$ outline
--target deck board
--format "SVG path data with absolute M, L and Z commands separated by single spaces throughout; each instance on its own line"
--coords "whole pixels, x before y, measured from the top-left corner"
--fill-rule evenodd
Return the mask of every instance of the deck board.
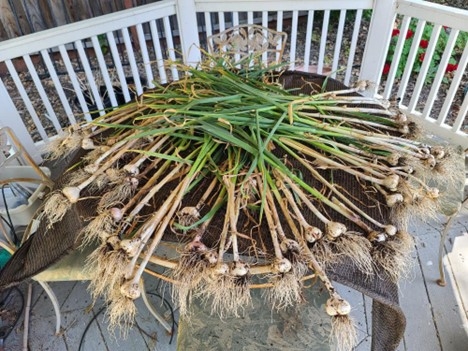
M 436 351 L 440 350 L 439 341 L 437 337 L 437 331 L 433 320 L 431 304 L 427 291 L 426 284 L 424 280 L 423 272 L 418 255 L 418 251 L 413 251 L 412 256 L 416 263 L 412 268 L 409 279 L 400 283 L 400 304 L 407 318 L 407 325 L 405 333 L 405 346 L 407 350 L 427 350 Z
M 346 286 L 339 284 L 335 284 L 335 286 L 340 295 L 351 304 L 352 308 L 351 316 L 354 318 L 357 332 L 358 336 L 358 346 L 355 351 L 364 351 L 369 349 L 370 341 L 370 332 L 368 329 L 368 323 L 366 313 L 366 308 L 364 296 L 363 294 L 352 289 Z
M 416 273 L 413 280 L 408 284 L 402 283 L 401 292 L 403 296 L 402 305 L 408 320 L 408 324 L 405 336 L 405 342 L 408 350 L 429 349 L 427 350 L 457 351 L 465 349 L 468 342 L 468 334 L 462 326 L 463 322 L 459 307 L 453 280 L 447 279 L 447 287 L 440 287 L 436 282 L 439 277 L 438 264 L 438 253 L 442 227 L 447 219 L 441 218 L 437 221 L 431 221 L 427 223 L 417 222 L 418 232 L 416 246 L 416 253 L 418 257 L 418 263 L 415 267 Z M 449 233 L 449 237 L 446 243 L 446 249 L 449 253 L 452 248 L 451 239 L 459 235 L 457 228 L 452 228 Z M 449 271 L 447 275 L 451 276 L 453 272 Z
M 33 285 L 33 290 L 32 301 L 34 302 L 31 307 L 30 314 L 28 340 L 28 345 L 31 350 L 68 350 L 62 334 L 55 335 L 56 320 L 52 304 L 46 293 L 44 291 L 41 286 L 34 282 Z M 72 287 L 72 284 L 64 285 L 60 287 L 53 283 L 51 286 L 57 292 L 59 301 L 63 301 L 64 296 L 68 296 L 69 293 Z M 25 291 L 25 298 L 27 296 Z M 21 339 L 23 336 L 21 332 Z
M 466 331 L 467 281 L 468 271 L 467 266 L 468 258 L 463 254 L 466 247 L 457 243 L 468 240 L 468 216 L 465 212 L 451 229 L 445 247 L 448 254 L 445 259 L 447 272 L 447 287 L 439 287 L 435 281 L 438 277 L 438 249 L 441 227 L 445 220 L 442 216 L 439 222 L 424 223 L 420 222 L 416 224 L 418 240 L 414 254 L 415 264 L 410 279 L 400 282 L 400 301 L 408 322 L 404 340 L 396 351 L 457 351 L 464 350 L 468 344 L 468 335 Z M 86 326 L 103 303 L 98 302 L 91 312 L 85 313 L 91 301 L 86 288 L 88 283 L 64 282 L 50 283 L 61 304 L 63 324 L 63 333 L 55 337 L 55 317 L 51 302 L 38 284 L 34 283 L 29 339 L 30 350 L 77 351 L 80 339 Z M 176 351 L 175 339 L 169 345 L 170 337 L 148 312 L 142 302 L 138 301 L 139 311 L 137 322 L 142 329 L 156 339 L 146 336 L 139 331 L 133 331 L 126 341 L 113 339 L 109 334 L 104 315 L 100 315 L 86 334 L 83 350 L 97 351 L 134 350 Z M 339 286 L 340 293 L 353 304 L 352 314 L 357 323 L 360 343 L 355 351 L 369 351 L 371 344 L 371 300 L 363 295 L 344 286 Z M 23 317 L 5 344 L 5 351 L 19 351 L 22 345 Z M 161 284 L 156 278 L 146 277 L 145 285 L 148 292 L 162 294 L 170 299 L 170 289 L 165 282 Z M 159 297 L 150 294 L 153 304 L 164 313 Z M 459 293 L 465 294 L 464 299 L 459 297 Z M 21 290 L 26 291 L 24 283 Z
M 58 287 L 54 289 L 58 292 L 61 286 L 72 285 L 73 287 L 67 296 L 61 301 L 62 325 L 62 331 L 68 350 L 72 351 L 77 350 L 86 327 L 89 322 L 93 317 L 94 312 L 100 307 L 100 303 L 92 308 L 92 300 L 86 289 L 89 282 L 59 282 L 53 284 Z M 104 340 L 101 334 L 97 328 L 90 328 L 86 334 L 86 341 L 93 341 L 87 343 L 87 348 L 82 348 L 82 350 L 106 350 Z
M 452 322 L 450 330 L 445 331 L 441 330 L 441 337 L 448 346 L 455 350 L 458 346 L 467 348 L 468 340 L 468 308 L 467 310 L 468 302 L 468 210 L 464 209 L 458 217 L 453 226 L 445 246 L 446 252 L 444 263 L 447 279 L 447 287 L 442 289 L 449 289 L 444 294 L 452 294 L 455 298 L 454 304 L 443 310 L 448 316 L 447 318 Z

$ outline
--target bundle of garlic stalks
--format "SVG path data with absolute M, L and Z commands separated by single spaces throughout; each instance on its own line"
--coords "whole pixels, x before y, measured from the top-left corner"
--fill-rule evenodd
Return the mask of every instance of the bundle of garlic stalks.
M 81 147 L 89 152 L 69 172 L 69 181 L 66 186 L 51 193 L 43 213 L 51 228 L 76 202 L 98 198 L 96 215 L 79 235 L 84 244 L 98 240 L 100 247 L 88 258 L 94 277 L 90 286 L 93 297 L 104 296 L 108 303 L 108 314 L 111 325 L 130 325 L 135 315 L 134 300 L 140 296 L 140 278 L 163 241 L 180 242 L 181 247 L 177 261 L 159 258 L 155 261 L 171 269 L 166 278 L 173 283 L 174 296 L 182 315 L 188 315 L 192 296 L 202 297 L 218 315 L 238 314 L 249 305 L 251 288 L 263 286 L 273 308 L 281 309 L 301 302 L 304 279 L 318 277 L 330 294 L 326 306 L 340 350 L 351 349 L 356 339 L 349 304 L 338 295 L 324 270 L 344 258 L 349 259 L 370 277 L 378 270 L 396 281 L 406 269 L 412 241 L 405 226 L 409 216 L 420 213 L 426 216 L 437 211 L 439 191 L 427 184 L 432 179 L 452 180 L 450 151 L 440 146 L 429 146 L 410 138 L 417 129 L 401 112 L 391 110 L 384 102 L 355 94 L 367 88 L 365 82 L 346 90 L 304 95 L 283 88 L 277 67 L 238 69 L 219 59 L 212 59 L 196 68 L 178 66 L 187 73 L 182 80 L 149 90 L 134 102 L 115 109 L 91 123 L 77 126 L 50 147 L 51 157 L 61 157 Z

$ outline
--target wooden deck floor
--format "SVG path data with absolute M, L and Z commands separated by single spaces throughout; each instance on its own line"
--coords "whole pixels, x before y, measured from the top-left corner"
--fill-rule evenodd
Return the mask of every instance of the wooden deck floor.
M 468 211 L 464 209 L 451 228 L 445 245 L 446 255 L 444 261 L 447 273 L 447 287 L 441 287 L 435 283 L 438 277 L 438 258 L 439 242 L 445 217 L 441 217 L 439 221 L 417 222 L 412 225 L 415 233 L 417 244 L 413 254 L 415 263 L 410 278 L 400 282 L 401 305 L 407 318 L 407 326 L 404 339 L 397 351 L 460 351 L 468 349 L 468 325 L 467 321 L 468 303 Z M 149 313 L 141 301 L 138 301 L 139 311 L 136 328 L 124 339 L 109 333 L 102 308 L 102 302 L 90 308 L 91 299 L 86 289 L 87 282 L 62 282 L 51 284 L 61 303 L 62 317 L 62 332 L 58 335 L 54 335 L 55 325 L 55 315 L 51 304 L 46 294 L 37 283 L 33 283 L 33 290 L 28 337 L 29 350 L 72 351 L 84 350 L 88 351 L 139 350 L 152 350 L 165 351 L 176 350 L 177 333 L 173 336 L 168 335 Z M 360 342 L 356 351 L 370 351 L 371 319 L 370 299 L 344 286 L 340 286 L 341 293 L 353 304 L 353 313 L 358 325 Z M 24 333 L 22 316 L 13 331 L 5 341 L 5 350 L 12 351 L 22 350 Z M 164 289 L 156 279 L 147 279 L 147 291 L 162 293 L 168 300 L 168 288 Z M 238 347 L 226 348 L 232 350 L 273 350 L 267 346 L 263 347 L 244 345 L 240 342 Z M 151 295 L 153 303 L 164 312 L 159 296 Z M 287 346 L 275 348 L 275 350 L 291 350 Z M 311 350 L 329 350 L 322 346 Z M 166 308 L 166 317 L 171 321 L 171 316 Z M 26 284 L 20 288 L 26 295 Z

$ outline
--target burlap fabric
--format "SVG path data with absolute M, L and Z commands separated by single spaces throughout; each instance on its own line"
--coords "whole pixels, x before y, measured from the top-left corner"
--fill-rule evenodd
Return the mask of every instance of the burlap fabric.
M 79 246 L 80 242 L 77 234 L 95 214 L 96 204 L 96 199 L 92 198 L 76 203 L 60 222 L 48 230 L 47 223 L 41 222 L 36 233 L 20 247 L 0 273 L 0 289 L 4 289 L 21 282 L 39 273 Z M 371 277 L 361 272 L 352 263 L 343 260 L 338 264 L 326 266 L 327 273 L 332 280 L 348 286 L 361 292 L 373 299 L 372 324 L 373 328 L 372 343 L 372 351 L 394 351 L 402 339 L 406 323 L 404 314 L 399 306 L 397 285 L 385 276 L 385 272 L 378 272 Z M 325 80 L 323 76 L 313 74 L 293 72 L 287 72 L 282 75 L 281 80 L 286 89 L 295 89 L 297 94 L 301 93 L 308 94 L 325 90 L 330 91 L 346 89 L 344 85 L 337 81 L 332 79 Z M 346 189 L 352 197 L 358 198 L 364 205 L 375 208 L 368 213 L 384 223 L 388 216 L 388 212 L 385 208 L 374 206 L 381 200 L 377 195 L 370 196 L 364 195 L 361 186 L 356 179 L 341 171 L 320 170 L 321 174 L 328 178 L 333 177 L 334 183 Z M 204 241 L 208 246 L 218 238 L 224 212 L 220 211 L 218 220 L 214 220 Z M 203 192 L 203 183 L 196 192 L 184 200 L 184 206 L 194 205 Z M 258 243 L 271 252 L 271 244 L 269 235 L 259 235 Z M 58 177 L 55 188 L 60 189 L 67 178 L 66 174 Z M 84 155 L 80 150 L 67 164 L 74 164 Z M 164 239 L 173 241 L 178 240 L 177 236 L 168 231 Z M 248 242 L 240 242 L 240 250 L 248 250 Z M 346 222 L 340 215 L 334 213 L 334 220 Z M 240 218 L 241 226 L 248 223 L 247 218 Z M 346 223 L 351 230 L 358 230 L 352 223 Z M 308 218 L 311 224 L 317 223 L 317 218 Z M 306 179 L 313 186 L 316 179 Z M 159 206 L 156 199 L 152 206 Z M 259 233 L 264 232 L 265 228 L 260 228 Z M 150 205 L 146 211 L 151 211 Z M 276 150 L 280 154 L 282 150 Z M 206 184 L 210 183 L 208 178 Z

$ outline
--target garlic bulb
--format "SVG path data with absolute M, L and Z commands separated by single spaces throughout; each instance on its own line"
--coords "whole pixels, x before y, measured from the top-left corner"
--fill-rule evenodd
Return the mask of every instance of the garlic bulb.
M 116 250 L 120 249 L 120 238 L 116 235 L 112 235 L 107 238 L 106 243 L 110 245 L 114 250 Z
M 400 113 L 398 114 L 394 117 L 394 119 L 397 123 L 401 123 L 401 124 L 409 122 L 407 117 L 404 113 Z
M 79 187 L 66 187 L 62 189 L 63 196 L 64 194 L 70 202 L 71 203 L 75 203 L 79 200 L 80 196 L 80 191 L 81 191 Z
M 177 213 L 177 217 L 179 221 L 179 223 L 183 226 L 189 226 L 193 224 L 198 220 L 200 219 L 200 215 L 199 211 L 197 207 L 190 206 L 186 206 L 179 211 Z
M 225 263 L 222 263 L 218 264 L 214 267 L 213 267 L 212 271 L 216 274 L 220 275 L 224 275 L 228 273 L 229 271 L 229 265 Z
M 376 243 L 380 243 L 385 241 L 386 239 L 386 237 L 384 233 L 373 231 L 368 236 L 369 241 Z
M 139 170 L 137 166 L 133 164 L 128 164 L 124 166 L 123 169 L 125 171 L 130 175 L 135 176 L 139 174 Z
M 339 222 L 335 222 L 331 221 L 327 223 L 326 228 L 326 233 L 327 237 L 331 240 L 333 240 L 337 238 L 341 235 L 347 232 L 347 227 L 343 224 Z
M 141 238 L 137 237 L 134 238 L 121 240 L 120 244 L 120 248 L 130 257 L 134 257 L 138 252 L 141 242 Z
M 275 261 L 272 265 L 273 271 L 279 273 L 285 273 L 289 272 L 292 268 L 292 264 L 291 263 L 288 259 L 284 258 L 276 260 Z
M 430 154 L 429 156 L 428 154 L 424 161 L 424 163 L 427 167 L 432 168 L 434 168 L 435 167 L 437 163 L 436 159 L 434 155 Z
M 393 225 L 388 224 L 388 225 L 385 226 L 385 232 L 387 235 L 392 236 L 396 235 L 397 231 L 397 228 Z
M 369 86 L 369 82 L 366 80 L 361 80 L 357 82 L 356 82 L 355 86 L 358 92 L 364 92 Z
M 330 297 L 326 302 L 326 306 L 325 306 L 327 314 L 331 316 L 344 315 L 348 315 L 351 311 L 351 306 L 346 300 L 342 299 L 339 295 L 337 295 Z
M 299 244 L 294 240 L 290 239 L 284 239 L 280 244 L 280 248 L 283 253 L 292 252 L 299 252 L 300 250 Z
M 397 166 L 399 162 L 401 155 L 397 153 L 393 152 L 395 153 L 392 153 L 386 157 L 386 161 L 392 166 Z
M 312 226 L 311 226 L 306 230 L 305 235 L 306 242 L 313 243 L 315 242 L 323 237 L 323 233 L 322 232 L 319 228 Z
M 244 276 L 248 274 L 248 266 L 246 263 L 238 261 L 236 261 L 231 268 L 230 272 L 233 276 L 237 276 L 239 277 Z
M 399 176 L 395 174 L 392 174 L 388 176 L 383 180 L 383 185 L 387 188 L 392 191 L 396 191 L 397 187 L 399 183 Z
M 438 145 L 431 148 L 431 153 L 435 158 L 439 160 L 445 157 L 446 153 L 443 147 L 439 145 Z
M 96 148 L 96 147 L 92 139 L 88 138 L 84 138 L 82 141 L 81 145 L 82 149 L 87 150 L 91 150 Z
M 89 164 L 84 167 L 85 172 L 89 173 L 87 174 L 92 174 L 96 173 L 97 169 L 98 171 L 99 166 L 95 164 Z
M 429 198 L 434 199 L 438 198 L 440 195 L 439 189 L 434 187 L 428 189 L 428 194 Z
M 123 214 L 122 210 L 116 207 L 114 207 L 110 209 L 110 212 L 111 216 L 114 220 L 114 221 L 118 222 L 123 219 Z
M 404 201 L 404 198 L 402 194 L 398 193 L 392 193 L 394 194 L 389 194 L 385 197 L 387 206 L 392 207 L 396 205 L 396 204 Z
M 218 260 L 218 255 L 215 251 L 209 250 L 203 254 L 204 261 L 205 260 L 211 264 L 216 264 Z
M 130 280 L 123 283 L 120 288 L 120 291 L 122 295 L 133 300 L 134 300 L 140 297 L 141 293 L 139 284 L 131 280 Z

